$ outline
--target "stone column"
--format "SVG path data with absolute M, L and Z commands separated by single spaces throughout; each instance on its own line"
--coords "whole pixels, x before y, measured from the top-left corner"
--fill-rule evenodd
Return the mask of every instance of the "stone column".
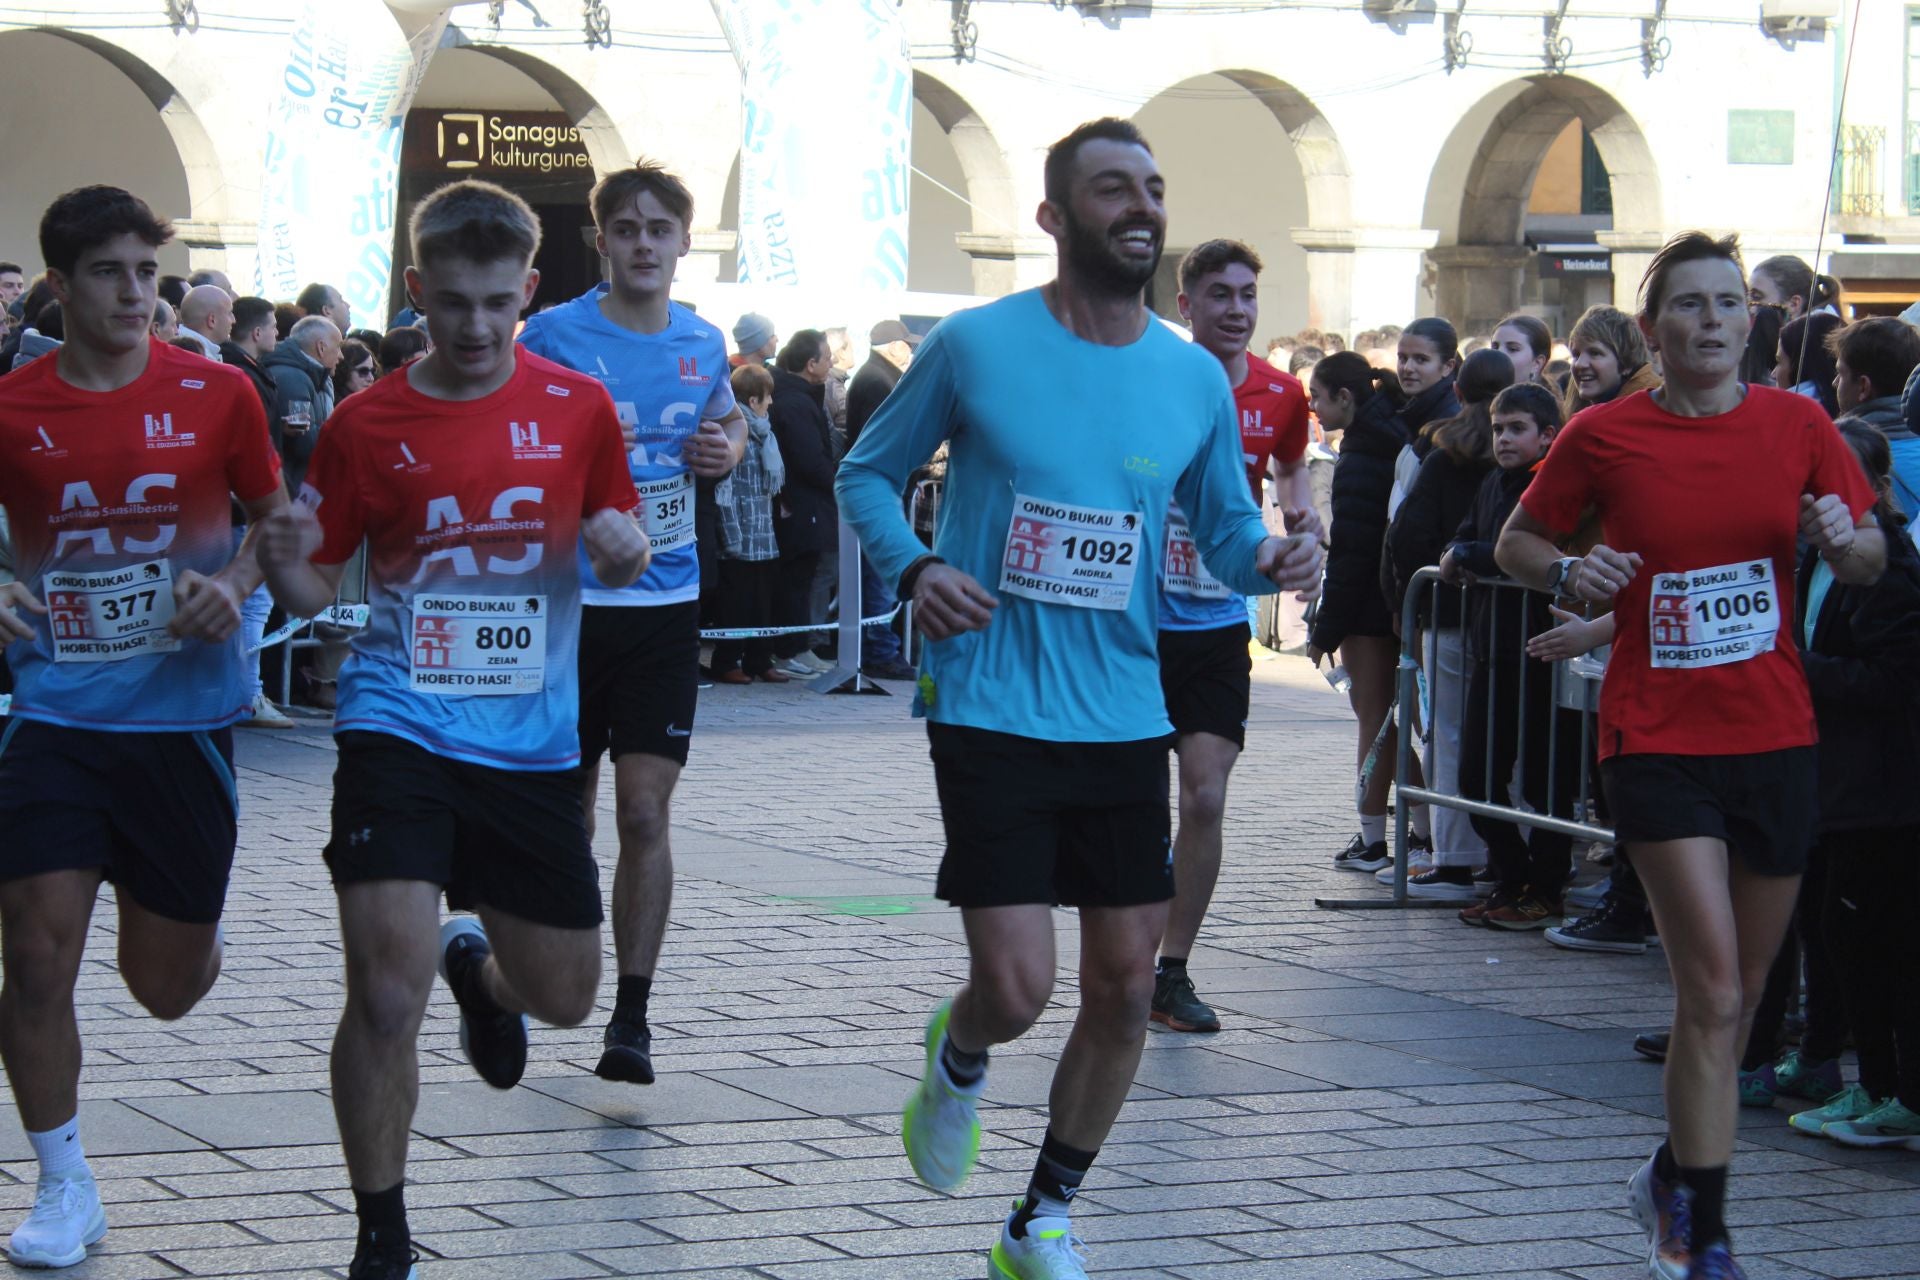
M 1042 284 L 1054 277 L 1057 257 L 1055 242 L 1048 236 L 974 232 L 956 234 L 956 244 L 971 257 L 974 292 L 985 297 L 995 297 Z
M 1637 313 L 1639 285 L 1648 265 L 1666 238 L 1658 231 L 1601 231 L 1596 234 L 1597 241 L 1612 252 L 1613 305 L 1631 314 Z
M 1410 227 L 1308 228 L 1292 229 L 1294 240 L 1308 251 L 1308 311 L 1311 324 L 1351 338 L 1355 332 L 1388 323 L 1404 324 L 1421 312 L 1420 291 L 1424 270 L 1423 255 L 1439 238 L 1435 230 Z
M 1524 269 L 1531 251 L 1521 244 L 1459 244 L 1436 247 L 1426 255 L 1436 272 L 1433 312 L 1451 321 L 1463 339 L 1472 334 L 1488 332 L 1503 318 L 1518 309 L 1524 295 Z

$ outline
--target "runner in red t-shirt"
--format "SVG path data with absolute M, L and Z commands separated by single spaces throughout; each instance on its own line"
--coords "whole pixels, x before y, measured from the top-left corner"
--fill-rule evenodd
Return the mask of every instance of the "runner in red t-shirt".
M 40 1165 L 34 1209 L 8 1242 L 8 1259 L 22 1267 L 75 1266 L 106 1231 L 105 1215 L 77 1133 L 77 1094 L 82 1055 L 72 1000 L 91 915 L 103 878 L 117 887 L 119 973 L 136 1000 L 161 1019 L 183 1017 L 211 987 L 221 968 L 220 920 L 236 843 L 231 725 L 248 711 L 238 605 L 261 581 L 248 543 L 235 555 L 228 494 L 257 522 L 288 505 L 260 400 L 242 373 L 150 339 L 158 282 L 157 251 L 173 230 L 134 195 L 97 185 L 67 193 L 48 207 L 38 234 L 50 284 L 64 312 L 65 345 L 0 381 L 0 503 L 10 515 L 18 580 L 0 587 L 0 638 L 18 682 L 8 728 L 0 740 L 0 921 L 7 999 L 0 1003 L 0 1046 L 18 1110 Z
M 332 1056 L 334 1099 L 360 1227 L 349 1280 L 412 1280 L 415 1274 L 402 1186 L 415 1096 L 417 1031 L 433 986 L 436 960 L 461 1009 L 461 1043 L 476 1071 L 498 1089 L 516 1084 L 527 1061 L 526 1012 L 556 1025 L 576 1025 L 592 1012 L 600 972 L 602 907 L 578 781 L 577 672 L 582 543 L 599 582 L 618 589 L 644 571 L 650 546 L 631 513 L 638 504 L 613 403 L 597 381 L 515 348 L 515 323 L 535 292 L 539 222 L 523 200 L 491 184 L 461 181 L 432 194 L 413 214 L 408 292 L 426 303 L 433 353 L 342 404 L 320 436 L 297 511 L 270 521 L 261 552 L 272 591 L 288 611 L 310 617 L 332 599 L 346 563 L 364 536 L 370 560 L 372 616 L 341 676 L 332 837 L 325 852 L 340 904 L 348 993 Z M 479 912 L 447 921 L 432 944 L 443 888 L 451 904 Z
M 1558 439 L 1501 536 L 1496 558 L 1507 573 L 1528 585 L 1613 606 L 1615 639 L 1599 710 L 1602 775 L 1618 838 L 1629 846 L 1661 931 L 1677 995 L 1666 1073 L 1669 1139 L 1629 1183 L 1631 1208 L 1649 1233 L 1650 1266 L 1657 1276 L 1740 1277 L 1728 1247 L 1722 1205 L 1736 1122 L 1738 1058 L 1771 965 L 1793 912 L 1816 820 L 1815 726 L 1792 626 L 1796 534 L 1819 552 L 1842 582 L 1871 583 L 1885 565 L 1886 544 L 1870 513 L 1875 497 L 1847 446 L 1815 402 L 1737 380 L 1750 318 L 1736 243 L 1692 232 L 1673 240 L 1654 258 L 1642 286 L 1641 328 L 1662 359 L 1665 387 L 1579 413 Z M 1598 511 L 1605 541 L 1583 558 L 1563 557 L 1557 547 L 1588 511 Z
M 1219 1017 L 1198 996 L 1185 966 L 1212 897 L 1221 862 L 1223 810 L 1229 775 L 1243 747 L 1250 704 L 1249 602 L 1208 573 L 1177 503 L 1170 511 L 1161 578 L 1158 645 L 1163 696 L 1175 730 L 1180 772 L 1180 818 L 1174 845 L 1176 891 L 1160 950 L 1151 1018 L 1175 1031 L 1218 1031 Z M 1220 238 L 1193 249 L 1181 263 L 1179 305 L 1197 343 L 1220 360 L 1235 391 L 1244 460 L 1255 503 L 1259 505 L 1270 460 L 1274 464 L 1289 533 L 1320 532 L 1305 462 L 1308 433 L 1307 397 L 1301 383 L 1246 351 L 1257 324 L 1259 257 L 1245 244 Z

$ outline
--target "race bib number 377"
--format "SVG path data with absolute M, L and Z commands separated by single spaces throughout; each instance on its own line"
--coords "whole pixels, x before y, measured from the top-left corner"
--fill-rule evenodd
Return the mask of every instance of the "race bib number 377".
M 171 565 L 164 559 L 114 569 L 84 572 L 60 570 L 46 572 L 43 582 L 55 662 L 112 662 L 141 655 L 174 653 L 180 649 L 181 641 L 167 630 L 175 611 Z
M 1662 572 L 1654 575 L 1649 598 L 1649 650 L 1653 668 L 1686 669 L 1710 667 L 1749 660 L 1774 648 L 1780 623 L 1779 602 L 1770 558 L 1680 572 Z
M 546 596 L 507 597 L 422 594 L 413 600 L 410 687 L 416 692 L 442 696 L 479 696 L 536 693 L 543 689 L 547 652 Z
M 1110 610 L 1125 610 L 1142 554 L 1142 519 L 1139 513 L 1082 508 L 1016 494 L 999 585 L 1002 592 L 1055 604 Z

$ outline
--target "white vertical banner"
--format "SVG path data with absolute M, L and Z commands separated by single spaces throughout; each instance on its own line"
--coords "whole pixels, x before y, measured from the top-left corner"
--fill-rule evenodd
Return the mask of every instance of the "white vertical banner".
M 909 183 L 913 93 L 906 34 L 895 0 L 711 0 L 743 72 L 743 122 L 739 183 L 740 280 L 757 284 L 898 291 L 907 285 Z
M 448 20 L 444 14 L 430 21 L 409 41 L 382 0 L 300 0 L 292 26 L 269 119 L 262 179 L 256 283 L 261 296 L 284 301 L 313 281 L 334 285 L 348 299 L 356 316 L 379 322 L 387 317 L 400 154 L 406 113 Z

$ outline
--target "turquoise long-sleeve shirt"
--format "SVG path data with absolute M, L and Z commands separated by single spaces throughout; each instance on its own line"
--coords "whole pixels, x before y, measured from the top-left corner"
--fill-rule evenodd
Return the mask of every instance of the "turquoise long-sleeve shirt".
M 1267 534 L 1247 489 L 1232 393 L 1219 360 L 1155 322 L 1129 346 L 1108 347 L 1078 338 L 1053 317 L 1039 291 L 1032 289 L 944 319 L 916 352 L 911 365 L 841 464 L 836 487 L 841 511 L 883 579 L 892 585 L 926 551 L 902 513 L 901 495 L 910 473 L 949 440 L 949 465 L 933 552 L 978 581 L 1000 601 L 987 628 L 927 645 L 918 701 L 930 720 L 1055 741 L 1136 741 L 1171 733 L 1161 692 L 1157 646 L 1158 579 L 1169 499 L 1178 498 L 1207 566 L 1223 582 L 1247 595 L 1275 589 L 1255 568 L 1257 548 Z

